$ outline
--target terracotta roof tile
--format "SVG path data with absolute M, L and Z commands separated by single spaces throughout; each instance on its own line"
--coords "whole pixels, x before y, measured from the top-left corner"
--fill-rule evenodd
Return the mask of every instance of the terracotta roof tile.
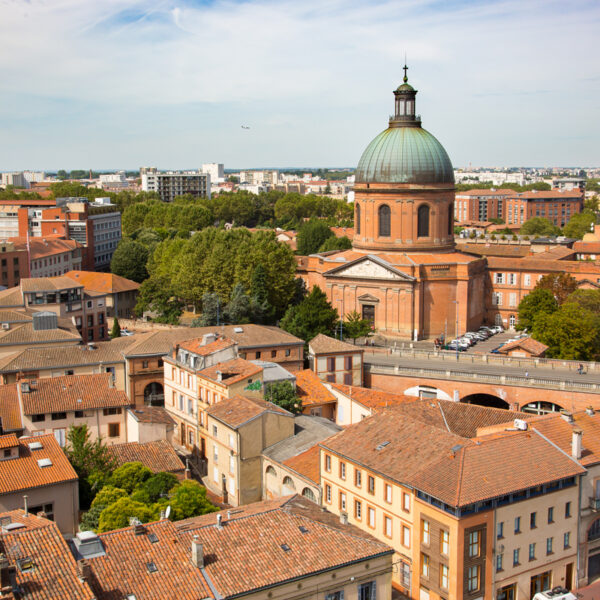
M 204 345 L 202 337 L 186 341 L 181 343 L 179 347 L 200 356 L 206 356 L 219 351 L 235 346 L 237 343 L 230 339 L 224 337 Z
M 141 286 L 138 283 L 120 276 L 110 273 L 104 273 L 89 271 L 80 271 L 74 270 L 65 273 L 64 277 L 70 278 L 77 283 L 83 285 L 86 291 L 93 291 L 105 294 L 110 294 L 137 290 Z
M 69 289 L 83 288 L 83 285 L 73 281 L 71 278 L 64 276 L 57 276 L 55 277 L 23 278 L 20 283 L 21 290 L 25 293 L 32 292 L 51 291 Z
M 77 333 L 58 328 L 45 330 L 34 330 L 33 323 L 27 322 L 20 325 L 13 326 L 8 330 L 0 330 L 0 346 L 6 346 L 30 344 L 37 344 L 53 342 L 58 343 L 62 342 L 66 343 L 71 342 L 75 343 L 81 341 L 81 336 Z
M 27 314 L 27 313 L 15 310 L 0 310 L 0 322 L 12 324 L 13 323 L 30 322 L 33 320 L 31 315 Z
M 29 415 L 47 413 L 129 406 L 131 403 L 126 394 L 122 391 L 110 386 L 112 375 L 108 373 L 77 375 L 43 378 L 38 379 L 30 385 L 30 391 L 26 393 L 21 388 L 20 392 L 24 414 Z
M 82 248 L 85 246 L 74 240 L 69 240 L 52 237 L 38 238 L 40 237 L 30 237 L 29 244 L 30 258 L 34 260 L 46 257 L 73 251 L 78 248 Z M 7 239 L 14 244 L 16 249 L 27 249 L 27 239 L 23 237 L 13 237 Z
M 17 436 L 13 433 L 14 434 L 9 434 L 0 436 L 0 449 L 11 448 L 19 445 Z
M 292 419 L 293 415 L 287 411 L 269 402 L 263 400 L 237 395 L 232 398 L 226 398 L 210 406 L 207 411 L 210 416 L 224 423 L 234 429 L 239 427 L 251 420 L 266 412 L 272 412 L 288 416 Z
M 13 493 L 17 491 L 71 481 L 77 481 L 78 477 L 62 449 L 52 434 L 38 436 L 19 438 L 19 458 L 0 461 L 0 494 Z M 40 467 L 37 461 L 44 458 L 51 459 L 51 465 Z M 37 442 L 42 444 L 42 449 L 30 450 L 28 443 Z
M 250 378 L 262 372 L 264 368 L 242 358 L 238 358 L 223 362 L 217 364 L 199 371 L 198 375 L 211 380 L 225 386 L 232 385 L 241 381 L 246 378 Z
M 321 405 L 327 403 L 333 403 L 337 402 L 336 398 L 326 386 L 323 381 L 310 369 L 306 369 L 295 373 L 296 377 L 296 384 L 297 394 L 301 401 L 303 406 Z
M 17 388 L 17 384 L 7 384 L 5 385 L 0 385 L 0 423 L 4 432 L 17 431 L 23 429 L 20 406 Z
M 167 440 L 159 440 L 144 443 L 132 442 L 108 446 L 109 451 L 113 456 L 119 465 L 129 462 L 140 462 L 149 468 L 155 473 L 162 471 L 177 473 L 185 471 L 185 466 L 171 445 Z
M 330 337 L 323 334 L 318 334 L 316 337 L 309 341 L 309 348 L 312 353 L 317 354 L 344 352 L 364 353 L 364 349 L 356 346 Z
M 528 352 L 534 356 L 540 356 L 549 348 L 542 343 L 529 337 L 527 337 L 507 343 L 498 350 L 499 353 L 504 354 L 511 350 L 518 348 L 521 348 Z
M 16 565 L 20 558 L 32 558 L 35 567 L 29 571 L 16 568 L 16 581 L 23 591 L 23 595 L 19 594 L 16 598 L 27 598 L 33 600 L 94 600 L 94 595 L 89 585 L 78 578 L 75 560 L 54 522 L 30 515 L 26 516 L 23 511 L 12 511 L 0 514 L 0 520 L 7 518 L 13 523 L 20 523 L 25 526 L 5 533 L 0 528 L 0 554 L 5 554 L 11 565 Z
M 320 449 L 319 444 L 317 444 L 307 450 L 287 460 L 282 463 L 300 475 L 305 477 L 316 484 L 320 484 Z
M 163 423 L 168 425 L 175 424 L 175 421 L 165 409 L 164 407 L 150 406 L 143 406 L 129 409 L 129 412 L 136 421 L 143 423 Z

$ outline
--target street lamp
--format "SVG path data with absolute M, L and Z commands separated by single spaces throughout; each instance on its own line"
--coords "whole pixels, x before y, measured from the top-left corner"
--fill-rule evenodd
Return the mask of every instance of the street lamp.
M 343 341 L 343 297 L 342 299 L 338 299 L 337 302 L 340 303 L 341 307 L 340 318 L 340 341 Z
M 450 302 L 455 304 L 456 306 L 456 327 L 455 331 L 456 347 L 456 359 L 458 362 L 459 358 L 459 346 L 458 342 L 459 320 L 459 304 L 458 300 L 451 300 Z

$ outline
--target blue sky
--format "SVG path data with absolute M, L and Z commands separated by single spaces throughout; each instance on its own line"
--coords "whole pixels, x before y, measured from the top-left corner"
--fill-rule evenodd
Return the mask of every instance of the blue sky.
M 18 169 L 129 168 L 152 164 L 161 168 L 195 168 L 203 162 L 224 161 L 226 168 L 262 166 L 355 166 L 368 142 L 385 127 L 393 106 L 392 90 L 400 83 L 405 51 L 408 56 L 410 82 L 420 91 L 416 102 L 424 124 L 445 146 L 455 166 L 477 165 L 498 166 L 600 166 L 600 46 L 596 40 L 600 25 L 599 1 L 505 0 L 490 2 L 407 0 L 262 0 L 201 2 L 169 0 L 0 0 L 0 171 Z

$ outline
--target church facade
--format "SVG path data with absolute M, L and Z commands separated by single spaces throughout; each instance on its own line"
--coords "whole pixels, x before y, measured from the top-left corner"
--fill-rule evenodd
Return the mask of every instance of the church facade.
M 298 257 L 298 275 L 304 279 L 308 287 L 319 285 L 338 312 L 344 315 L 354 311 L 371 320 L 378 332 L 413 340 L 441 336 L 448 337 L 478 327 L 486 317 L 486 262 L 483 258 L 456 251 L 454 240 L 454 177 L 452 164 L 445 150 L 435 137 L 424 129 L 416 112 L 416 90 L 408 84 L 406 74 L 403 83 L 394 92 L 394 114 L 390 117 L 388 127 L 371 142 L 364 152 L 357 166 L 355 188 L 355 232 L 352 250 Z

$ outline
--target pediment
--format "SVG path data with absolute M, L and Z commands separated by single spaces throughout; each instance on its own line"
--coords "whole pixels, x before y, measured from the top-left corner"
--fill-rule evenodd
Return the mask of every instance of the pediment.
M 404 273 L 385 261 L 373 255 L 367 255 L 347 264 L 336 267 L 324 273 L 325 278 L 330 276 L 347 278 L 370 279 L 405 281 L 413 281 L 414 278 Z
M 358 301 L 362 303 L 378 303 L 379 299 L 372 295 L 367 293 L 362 295 L 358 297 Z

